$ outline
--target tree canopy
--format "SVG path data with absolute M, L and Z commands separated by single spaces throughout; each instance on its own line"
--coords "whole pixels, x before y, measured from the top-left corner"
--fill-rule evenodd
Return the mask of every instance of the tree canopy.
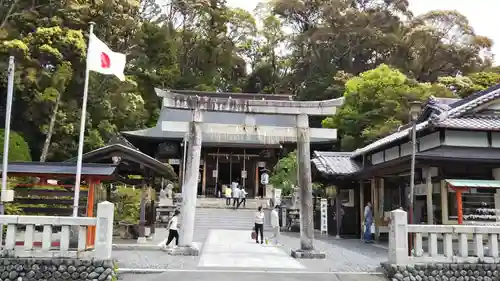
M 12 128 L 23 136 L 29 145 L 33 159 L 44 161 L 60 161 L 76 155 L 83 88 L 89 21 L 96 22 L 95 34 L 113 50 L 127 54 L 126 81 L 122 83 L 115 78 L 92 73 L 90 79 L 85 144 L 85 151 L 101 146 L 119 131 L 145 128 L 154 125 L 158 117 L 160 104 L 153 87 L 165 88 L 295 95 L 298 100 L 313 100 L 346 97 L 346 103 L 335 116 L 326 119 L 322 125 L 339 127 L 343 149 L 353 149 L 385 134 L 406 121 L 408 98 L 424 99 L 430 95 L 463 97 L 500 81 L 500 71 L 493 65 L 492 40 L 476 33 L 466 17 L 455 11 L 439 10 L 414 17 L 405 0 L 277 0 L 263 1 L 254 12 L 228 7 L 226 0 L 116 0 L 96 1 L 74 0 L 52 1 L 42 0 L 24 1 L 0 0 L 0 69 L 7 69 L 8 55 L 16 56 L 15 94 Z M 6 72 L 0 72 L 0 92 L 5 92 L 7 87 Z M 5 114 L 5 100 L 0 100 L 1 116 Z

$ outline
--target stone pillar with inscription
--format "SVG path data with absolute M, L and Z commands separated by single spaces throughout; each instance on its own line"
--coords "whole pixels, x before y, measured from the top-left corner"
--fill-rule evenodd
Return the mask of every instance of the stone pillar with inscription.
M 114 212 L 114 204 L 107 201 L 98 204 L 97 211 L 97 216 L 95 248 L 95 259 L 100 260 L 106 260 L 111 259 L 112 249 L 113 228 Z
M 310 142 L 310 133 L 308 115 L 304 114 L 297 115 L 297 143 L 298 179 L 300 203 L 300 249 L 292 251 L 291 255 L 296 258 L 303 258 L 310 259 L 325 258 L 327 254 L 315 250 L 314 245 L 313 202 L 311 173 Z
M 199 255 L 199 249 L 193 243 L 193 238 L 195 218 L 198 183 L 200 174 L 199 171 L 201 157 L 202 135 L 201 124 L 203 121 L 203 116 L 202 111 L 198 109 L 194 109 L 192 112 L 192 120 L 189 126 L 188 139 L 188 144 L 186 170 L 186 177 L 183 188 L 181 212 L 179 246 L 179 249 L 176 249 L 174 254 L 178 253 L 182 255 Z

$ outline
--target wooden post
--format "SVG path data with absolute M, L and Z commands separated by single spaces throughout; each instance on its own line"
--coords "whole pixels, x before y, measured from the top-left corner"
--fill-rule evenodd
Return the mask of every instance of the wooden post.
M 458 224 L 463 224 L 463 209 L 462 194 L 462 190 L 458 189 L 456 191 L 457 208 Z M 443 207 L 445 207 L 444 205 Z
M 256 162 L 255 165 L 256 165 L 255 170 L 255 181 L 254 194 L 254 198 L 257 198 L 258 196 L 259 184 L 260 186 L 259 179 L 259 171 L 258 162 Z
M 445 180 L 441 180 L 441 199 L 442 219 L 442 224 L 445 225 L 448 223 L 448 198 L 448 190 L 447 185 Z
M 95 189 L 95 184 L 96 184 L 100 183 L 97 181 L 93 181 L 91 178 L 87 179 L 88 183 L 87 207 L 87 217 L 94 217 Z M 87 229 L 87 247 L 93 247 L 95 243 L 95 233 L 96 229 L 95 226 L 88 226 Z

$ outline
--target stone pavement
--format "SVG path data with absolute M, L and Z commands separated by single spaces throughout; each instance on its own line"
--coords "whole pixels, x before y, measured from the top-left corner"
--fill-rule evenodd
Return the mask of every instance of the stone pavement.
M 203 248 L 202 255 L 199 262 L 198 267 L 222 268 L 265 269 L 305 269 L 305 266 L 291 257 L 280 248 L 265 244 L 263 245 L 255 243 L 250 236 L 250 231 L 240 230 L 212 230 L 209 235 Z

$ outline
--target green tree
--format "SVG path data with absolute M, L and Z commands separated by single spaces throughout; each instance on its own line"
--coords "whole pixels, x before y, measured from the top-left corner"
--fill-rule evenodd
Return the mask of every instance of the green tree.
M 9 148 L 8 161 L 23 161 L 30 162 L 31 158 L 30 149 L 28 144 L 21 135 L 16 132 L 12 131 L 11 130 L 9 140 Z M 4 139 L 5 130 L 0 128 L 0 148 L 2 152 L 0 157 L 3 157 Z
M 438 82 L 446 87 L 453 92 L 458 96 L 463 98 L 468 96 L 476 92 L 483 90 L 500 83 L 500 74 L 492 72 L 480 72 L 478 73 L 474 73 L 467 76 L 456 76 L 452 77 L 450 76 L 442 77 L 438 78 Z
M 344 94 L 345 100 L 344 104 L 333 117 L 326 118 L 323 122 L 324 127 L 338 128 L 342 137 L 342 150 L 353 150 L 388 134 L 409 121 L 409 102 L 416 100 L 424 101 L 432 94 L 438 94 L 438 96 L 452 96 L 451 92 L 443 89 L 438 85 L 422 84 L 408 78 L 401 72 L 384 64 L 377 68 L 363 73 L 347 81 Z
M 297 155 L 295 150 L 285 157 L 280 159 L 273 169 L 269 180 L 272 185 L 277 188 L 281 188 L 283 196 L 288 196 L 292 194 L 294 188 L 297 184 Z

